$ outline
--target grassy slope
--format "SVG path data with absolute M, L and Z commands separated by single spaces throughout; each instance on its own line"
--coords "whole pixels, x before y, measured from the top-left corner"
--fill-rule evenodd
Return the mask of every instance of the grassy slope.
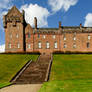
M 51 74 L 50 78 L 50 82 L 45 83 L 42 87 L 39 92 L 92 92 L 92 55 L 54 55 L 54 58 L 52 66 Z
M 34 61 L 37 59 L 38 55 L 25 55 L 27 54 L 23 55 L 17 54 L 19 55 L 15 54 L 8 55 L 0 54 L 0 86 L 3 87 L 1 86 L 5 84 L 3 83 L 7 84 L 16 73 L 17 72 L 23 67 L 25 63 L 26 63 L 30 60 L 32 59 Z

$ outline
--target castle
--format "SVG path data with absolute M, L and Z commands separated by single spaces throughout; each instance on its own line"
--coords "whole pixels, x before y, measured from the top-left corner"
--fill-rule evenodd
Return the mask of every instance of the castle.
M 37 25 L 37 19 L 35 16 L 34 21 L 35 27 L 33 28 L 32 29 L 31 25 L 26 23 L 25 18 L 25 13 L 23 10 L 22 13 L 15 7 L 17 6 L 13 6 L 11 10 L 9 10 L 7 14 L 4 16 L 3 17 L 3 21 L 5 32 L 5 51 L 8 52 L 33 52 L 48 53 L 52 53 L 56 51 L 69 51 L 73 52 L 77 51 L 82 52 L 92 52 L 92 28 L 90 27 L 83 27 L 81 23 L 80 26 L 72 27 L 66 27 L 61 25 L 61 22 L 59 22 L 59 27 L 57 28 L 38 28 Z

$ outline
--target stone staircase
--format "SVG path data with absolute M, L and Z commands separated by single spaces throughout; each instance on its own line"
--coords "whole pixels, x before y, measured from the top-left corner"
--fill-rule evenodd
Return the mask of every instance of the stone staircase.
M 46 76 L 47 74 L 48 69 L 51 62 L 51 55 L 40 55 L 37 61 L 35 62 L 31 62 L 31 63 L 23 72 L 13 83 L 20 84 L 40 84 L 48 80 L 45 78 L 49 76 Z

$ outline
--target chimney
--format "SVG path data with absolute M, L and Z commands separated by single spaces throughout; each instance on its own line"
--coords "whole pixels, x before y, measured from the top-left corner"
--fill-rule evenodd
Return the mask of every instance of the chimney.
M 37 19 L 38 18 L 34 17 L 34 21 L 35 29 L 37 29 Z
M 25 11 L 23 9 L 22 12 L 23 18 L 25 18 Z
M 82 23 L 80 23 L 80 28 L 82 28 Z
M 61 20 L 59 23 L 59 28 L 61 28 Z

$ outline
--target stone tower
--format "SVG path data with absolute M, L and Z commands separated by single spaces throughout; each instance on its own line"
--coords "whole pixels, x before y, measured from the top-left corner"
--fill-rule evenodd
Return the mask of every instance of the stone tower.
M 17 6 L 13 6 L 11 10 L 9 10 L 7 14 L 3 17 L 3 23 L 5 30 L 5 51 L 8 52 L 21 52 L 25 51 L 25 34 L 24 36 L 25 30 L 25 23 L 24 14 L 24 10 L 22 13 L 15 7 Z

